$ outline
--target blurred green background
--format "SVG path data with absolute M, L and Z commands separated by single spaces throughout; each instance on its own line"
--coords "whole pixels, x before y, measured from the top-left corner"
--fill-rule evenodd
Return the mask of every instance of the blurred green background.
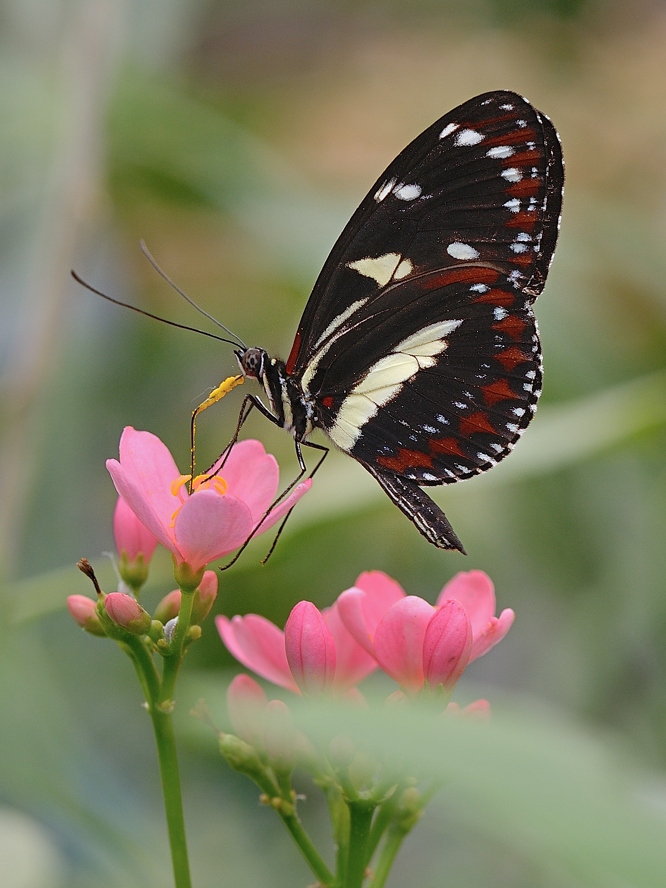
M 435 493 L 469 552 L 468 558 L 430 548 L 354 461 L 331 455 L 265 568 L 266 537 L 256 542 L 235 568 L 221 576 L 220 613 L 259 611 L 280 623 L 301 597 L 325 607 L 365 569 L 381 568 L 430 601 L 457 570 L 483 568 L 494 578 L 500 607 L 514 607 L 517 621 L 504 645 L 469 669 L 456 694 L 463 702 L 483 694 L 525 728 L 551 726 L 533 737 L 533 752 L 559 749 L 565 736 L 620 755 L 603 772 L 608 784 L 636 768 L 631 790 L 655 815 L 664 810 L 666 743 L 666 8 L 656 0 L 393 0 L 384 3 L 349 0 L 1 0 L 0 5 L 0 563 L 2 570 L 0 673 L 0 868 L 8 888 L 167 885 L 170 879 L 152 739 L 129 664 L 111 645 L 80 633 L 63 610 L 66 594 L 91 592 L 72 564 L 85 554 L 111 589 L 115 580 L 103 552 L 112 549 L 111 515 L 116 495 L 104 467 L 126 424 L 153 431 L 167 442 L 182 467 L 188 463 L 189 413 L 214 385 L 237 369 L 230 348 L 114 308 L 73 283 L 69 268 L 118 298 L 178 322 L 197 325 L 202 320 L 155 274 L 137 247 L 141 237 L 177 284 L 246 340 L 285 358 L 315 276 L 343 225 L 374 179 L 406 143 L 445 111 L 485 89 L 520 91 L 554 120 L 563 141 L 568 178 L 561 239 L 545 292 L 537 304 L 545 361 L 545 388 L 538 415 L 514 454 L 489 475 Z M 180 701 L 186 805 L 197 886 L 307 885 L 309 874 L 256 795 L 216 757 L 213 738 L 193 731 L 187 711 L 200 695 L 220 696 L 232 665 L 210 625 L 189 659 Z M 555 851 L 507 817 L 504 827 L 482 792 L 461 821 L 445 800 L 415 833 L 390 884 L 480 886 L 663 885 L 665 872 L 591 878 L 574 860 L 602 854 L 592 840 L 571 854 L 556 842 L 578 804 L 579 769 L 573 740 L 571 769 L 562 764 L 561 795 L 544 793 Z M 242 389 L 200 417 L 200 462 L 214 458 L 233 431 Z M 277 455 L 286 480 L 296 469 L 290 437 L 255 416 L 246 429 Z M 172 588 L 167 557 L 156 561 L 148 602 Z M 308 789 L 310 815 L 325 835 L 324 811 Z M 476 773 L 490 779 L 499 763 L 481 755 Z M 518 772 L 511 803 L 524 812 L 521 778 Z

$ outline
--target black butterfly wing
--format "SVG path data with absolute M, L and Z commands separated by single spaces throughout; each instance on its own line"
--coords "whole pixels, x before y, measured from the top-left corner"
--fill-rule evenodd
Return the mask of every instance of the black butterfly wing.
M 304 312 L 287 364 L 288 373 L 301 376 L 329 337 L 340 333 L 357 312 L 381 297 L 388 286 L 411 275 L 460 265 L 489 263 L 506 274 L 521 290 L 535 298 L 543 287 L 556 241 L 563 181 L 562 157 L 558 137 L 549 119 L 514 92 L 496 91 L 473 98 L 438 120 L 405 148 L 377 180 L 346 226 L 323 267 Z
M 322 271 L 305 310 L 287 366 L 317 410 L 317 422 L 338 446 L 362 463 L 426 538 L 440 547 L 463 549 L 445 516 L 420 485 L 450 483 L 489 468 L 507 454 L 533 414 L 541 386 L 540 346 L 531 304 L 543 288 L 557 238 L 563 182 L 560 142 L 550 121 L 517 94 L 494 91 L 471 100 L 440 119 L 409 145 L 379 178 L 342 233 Z

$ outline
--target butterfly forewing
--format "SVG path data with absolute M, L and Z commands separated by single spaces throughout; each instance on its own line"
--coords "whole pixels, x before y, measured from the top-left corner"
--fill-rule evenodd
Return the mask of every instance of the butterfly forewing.
M 448 113 L 417 137 L 380 176 L 340 236 L 320 274 L 307 305 L 287 365 L 287 371 L 300 376 L 326 341 L 354 326 L 381 301 L 387 288 L 420 273 L 473 264 L 491 264 L 533 299 L 541 291 L 554 249 L 561 203 L 563 176 L 559 141 L 550 121 L 516 93 L 501 91 L 478 96 Z

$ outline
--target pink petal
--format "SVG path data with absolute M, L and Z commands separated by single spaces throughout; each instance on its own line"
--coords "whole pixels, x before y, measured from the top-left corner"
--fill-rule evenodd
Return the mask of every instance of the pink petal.
M 436 606 L 441 607 L 447 600 L 454 599 L 459 601 L 465 609 L 471 623 L 474 636 L 480 633 L 495 615 L 496 604 L 494 586 L 490 578 L 485 572 L 478 570 L 473 570 L 468 572 L 459 572 L 448 582 L 438 597 Z
M 336 601 L 340 618 L 351 635 L 371 656 L 375 655 L 373 639 L 377 625 L 391 606 L 406 597 L 401 585 L 380 571 L 363 572 L 358 578 L 354 587 L 342 593 Z
M 285 626 L 285 647 L 287 659 L 293 677 L 303 693 L 322 693 L 331 689 L 336 671 L 336 657 L 335 642 L 320 611 L 311 602 L 301 601 L 292 610 Z
M 118 461 L 109 458 L 106 465 L 118 494 L 127 504 L 141 522 L 158 540 L 166 548 L 173 553 L 177 554 L 172 530 L 168 522 L 164 523 L 154 509 L 151 501 L 146 495 L 144 488 L 132 476 L 127 473 Z M 180 503 L 174 505 L 174 511 Z
M 363 604 L 366 594 L 363 590 L 353 587 L 340 594 L 335 604 L 340 618 L 347 630 L 357 643 L 371 656 L 375 657 L 375 649 L 373 640 L 370 636 L 366 625 Z
M 228 493 L 244 502 L 250 510 L 254 525 L 259 521 L 274 499 L 278 489 L 279 479 L 279 470 L 277 462 L 274 457 L 266 452 L 261 442 L 254 440 L 243 440 L 234 446 L 220 473 L 228 485 Z
M 156 538 L 139 520 L 123 499 L 119 496 L 114 510 L 113 521 L 113 530 L 116 549 L 120 554 L 123 550 L 129 561 L 134 561 L 141 553 L 146 563 L 150 561 L 158 542 Z
M 134 484 L 140 487 L 145 497 L 150 500 L 153 509 L 163 524 L 168 525 L 175 510 L 182 500 L 172 494 L 170 489 L 171 483 L 181 474 L 168 448 L 157 436 L 145 431 L 137 431 L 131 427 L 126 427 L 121 436 L 119 449 L 120 455 L 120 463 L 124 471 Z
M 505 609 L 501 613 L 499 618 L 492 618 L 480 634 L 474 636 L 470 660 L 471 661 L 483 655 L 503 639 L 508 632 L 515 618 L 514 610 L 510 609 Z
M 425 680 L 433 691 L 441 686 L 447 689 L 452 689 L 459 679 L 469 661 L 472 644 L 472 630 L 464 607 L 457 600 L 452 599 L 436 610 L 426 629 L 423 645 L 423 664 Z
M 337 660 L 335 675 L 335 683 L 336 689 L 341 690 L 351 688 L 377 668 L 377 664 L 374 658 L 364 650 L 362 646 L 358 644 L 346 628 L 339 615 L 337 604 L 323 611 L 324 618 L 334 640 Z
M 254 614 L 249 614 L 244 617 L 236 616 L 231 620 L 224 616 L 216 616 L 216 625 L 223 641 L 230 653 L 245 666 L 269 681 L 296 693 L 300 693 L 290 671 L 285 652 L 284 634 L 274 624 L 262 617 Z
M 177 514 L 174 530 L 174 536 L 178 551 L 178 560 L 187 562 L 195 571 L 201 567 L 235 550 L 246 540 L 252 530 L 252 521 L 250 511 L 244 503 L 232 496 L 222 495 L 211 489 L 203 489 L 198 491 L 188 498 Z
M 436 610 L 422 599 L 415 596 L 407 596 L 389 609 L 377 627 L 374 640 L 376 656 L 381 668 L 404 688 L 409 693 L 417 692 L 422 688 L 424 680 L 423 665 L 423 645 L 427 626 Z
M 312 485 L 312 479 L 309 478 L 299 484 L 286 499 L 275 507 L 261 524 L 257 534 L 262 533 L 269 529 L 282 519 L 300 499 L 303 495 L 309 491 Z

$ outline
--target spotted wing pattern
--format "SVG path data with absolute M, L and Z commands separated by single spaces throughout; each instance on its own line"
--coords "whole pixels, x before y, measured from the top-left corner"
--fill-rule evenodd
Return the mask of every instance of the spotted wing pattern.
M 287 372 L 300 377 L 328 340 L 354 328 L 360 316 L 394 284 L 417 274 L 470 264 L 492 264 L 533 300 L 541 292 L 556 243 L 563 185 L 563 168 L 559 139 L 549 119 L 514 92 L 498 91 L 477 96 L 442 117 L 407 146 L 380 176 L 346 226 L 323 267 L 304 312 L 287 364 Z
M 509 452 L 533 415 L 541 388 L 541 352 L 532 303 L 543 288 L 557 238 L 564 176 L 559 138 L 548 118 L 515 93 L 493 92 L 474 98 L 438 120 L 407 147 L 376 182 L 341 235 L 323 269 L 307 305 L 286 367 L 316 410 L 317 423 L 339 447 L 361 462 L 426 538 L 441 548 L 463 548 L 443 513 L 420 487 L 455 482 L 492 467 Z

